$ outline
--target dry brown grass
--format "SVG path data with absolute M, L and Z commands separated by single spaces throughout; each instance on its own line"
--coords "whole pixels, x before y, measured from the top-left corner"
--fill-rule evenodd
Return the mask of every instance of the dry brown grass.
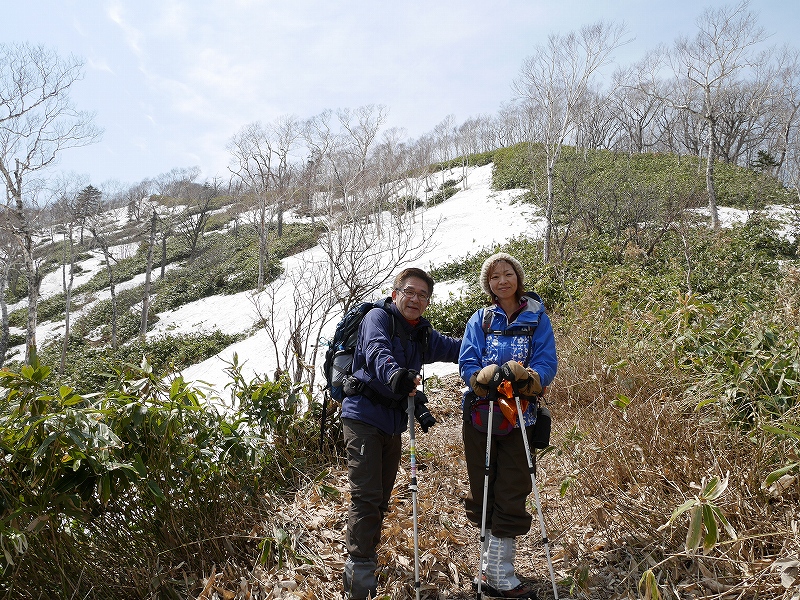
M 760 487 L 774 457 L 768 447 L 754 442 L 737 430 L 721 428 L 714 414 L 695 412 L 685 403 L 654 392 L 645 372 L 599 377 L 594 366 L 576 366 L 562 359 L 563 370 L 549 400 L 554 422 L 553 449 L 540 459 L 538 478 L 546 524 L 561 597 L 608 599 L 639 598 L 638 581 L 648 568 L 657 576 L 661 598 L 732 599 L 787 599 L 797 597 L 782 585 L 778 561 L 800 557 L 800 535 L 798 531 L 797 486 L 774 498 Z M 454 600 L 474 597 L 470 584 L 477 565 L 478 532 L 466 521 L 461 500 L 467 488 L 460 438 L 459 378 L 449 377 L 428 388 L 432 411 L 440 422 L 428 435 L 418 434 L 420 538 L 422 597 Z M 256 524 L 253 536 L 274 535 L 275 526 L 288 531 L 294 551 L 310 560 L 306 564 L 294 557 L 281 567 L 273 560 L 233 579 L 217 576 L 219 597 L 334 599 L 341 598 L 341 574 L 345 552 L 343 542 L 348 496 L 346 474 L 341 464 L 318 481 L 297 493 L 292 501 L 281 504 L 271 523 Z M 379 549 L 381 593 L 396 599 L 413 598 L 414 558 L 407 458 L 403 463 L 384 530 L 384 541 Z M 693 494 L 704 477 L 730 472 L 730 487 L 719 503 L 740 536 L 736 542 L 725 537 L 708 555 L 688 556 L 683 549 L 687 523 L 681 519 L 664 528 L 674 509 Z M 518 569 L 522 577 L 538 582 L 541 599 L 553 597 L 536 521 L 530 534 L 518 539 Z M 623 387 L 632 401 L 624 412 L 609 405 Z M 572 481 L 562 497 L 559 491 L 566 480 Z M 641 383 L 631 388 L 630 378 Z
M 681 332 L 695 307 L 686 295 L 668 316 L 657 307 L 628 307 L 624 317 L 616 318 L 608 291 L 601 282 L 596 290 L 569 306 L 570 314 L 553 316 L 559 351 L 559 374 L 547 397 L 553 416 L 552 446 L 538 459 L 538 484 L 561 597 L 607 600 L 644 598 L 639 583 L 644 573 L 653 573 L 661 599 L 750 600 L 800 600 L 800 577 L 794 580 L 800 559 L 799 491 L 796 480 L 783 490 L 763 488 L 765 476 L 788 461 L 792 447 L 762 432 L 732 426 L 714 404 L 695 410 L 703 392 L 672 364 L 672 349 L 662 346 Z M 460 438 L 460 380 L 454 376 L 427 384 L 431 410 L 440 422 L 428 435 L 418 434 L 421 580 L 422 598 L 455 600 L 474 597 L 470 583 L 476 572 L 479 532 L 466 521 L 462 499 L 468 488 Z M 273 562 L 252 569 L 250 578 L 234 593 L 246 598 L 245 588 L 260 598 L 292 597 L 324 600 L 341 598 L 341 574 L 345 553 L 343 542 L 348 496 L 346 473 L 341 463 L 281 507 L 274 522 L 253 528 L 256 535 L 268 535 L 276 524 L 290 532 L 299 553 L 311 558 L 309 565 L 294 560 L 280 568 Z M 411 506 L 407 457 L 402 465 L 380 549 L 380 593 L 400 600 L 414 597 Z M 674 509 L 698 494 L 704 480 L 729 475 L 729 488 L 716 502 L 738 532 L 735 541 L 722 532 L 718 544 L 706 554 L 689 555 L 684 549 L 689 515 L 685 513 L 670 523 Z M 531 532 L 518 540 L 518 571 L 522 577 L 536 582 L 541 599 L 553 596 L 536 520 Z M 778 294 L 786 326 L 796 323 L 796 287 L 789 282 Z M 338 490 L 338 494 L 324 493 L 325 486 Z

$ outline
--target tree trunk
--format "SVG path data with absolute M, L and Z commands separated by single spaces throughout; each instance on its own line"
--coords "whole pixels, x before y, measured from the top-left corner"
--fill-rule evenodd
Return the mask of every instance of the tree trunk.
M 552 223 L 552 219 L 554 207 L 554 194 L 553 185 L 554 169 L 552 163 L 548 160 L 547 169 L 547 197 L 545 213 L 546 223 L 546 229 L 543 247 L 543 260 L 544 264 L 549 264 L 551 253 Z
M 716 131 L 714 119 L 709 118 L 709 139 L 706 170 L 706 181 L 708 197 L 708 206 L 711 218 L 711 227 L 715 230 L 719 229 L 720 225 L 718 215 L 716 191 L 714 181 L 714 170 L 716 142 Z
M 117 309 L 117 305 L 113 272 L 111 265 L 111 257 L 107 247 L 104 248 L 104 254 L 106 262 L 106 268 L 108 273 L 110 293 L 112 306 L 112 320 L 111 324 L 112 328 L 111 343 L 112 350 L 116 350 L 118 345 L 117 340 L 117 324 L 118 318 Z
M 0 273 L 0 367 L 4 364 L 8 347 L 9 335 L 9 328 L 8 313 L 5 295 L 10 267 L 10 260 L 8 260 Z
M 16 234 L 19 240 L 22 251 L 27 281 L 28 300 L 25 363 L 30 365 L 36 354 L 37 301 L 38 303 L 39 277 L 38 270 L 33 257 L 33 247 L 32 230 L 25 214 L 25 209 L 22 198 L 22 172 L 20 162 L 17 158 L 14 174 L 14 183 L 13 188 L 10 192 L 14 200 L 14 213 L 18 223 Z
M 262 206 L 260 217 L 259 232 L 259 250 L 258 271 L 257 288 L 260 292 L 264 289 L 265 281 L 265 275 L 267 255 L 268 235 L 268 224 L 266 220 L 265 210 Z
M 71 295 L 74 279 L 74 254 L 72 244 L 72 229 L 70 226 L 69 231 L 69 246 L 67 246 L 66 234 L 65 237 L 64 255 L 69 247 L 69 267 L 70 273 L 68 283 L 66 277 L 67 259 L 67 255 L 62 262 L 62 285 L 65 292 L 65 327 L 59 366 L 59 374 L 63 375 L 65 368 L 66 358 L 69 342 L 70 324 Z M 83 229 L 81 226 L 81 237 L 83 233 Z
M 25 364 L 31 364 L 36 355 L 36 334 L 38 302 L 38 269 L 34 261 L 32 253 L 32 238 L 29 232 L 26 230 L 23 246 L 23 254 L 28 284 L 28 303 Z
M 162 235 L 161 246 L 161 257 L 160 274 L 160 278 L 164 279 L 163 278 L 165 274 L 165 269 L 167 258 L 167 234 L 166 232 Z
M 142 318 L 140 330 L 140 338 L 144 340 L 147 330 L 149 307 L 149 301 L 151 282 L 151 275 L 153 259 L 153 250 L 155 241 L 156 225 L 156 213 L 154 209 L 152 214 L 147 261 L 142 308 Z

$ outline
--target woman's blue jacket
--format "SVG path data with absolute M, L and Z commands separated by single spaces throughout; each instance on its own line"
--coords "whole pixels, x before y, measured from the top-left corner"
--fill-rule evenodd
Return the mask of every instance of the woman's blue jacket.
M 521 303 L 525 305 L 510 324 L 507 315 L 499 305 L 480 309 L 474 313 L 468 321 L 460 349 L 459 362 L 459 371 L 462 378 L 469 386 L 470 377 L 484 367 L 493 364 L 502 366 L 505 362 L 512 360 L 521 362 L 538 373 L 543 387 L 549 386 L 556 374 L 558 363 L 552 326 L 539 296 L 531 291 L 522 296 Z M 532 402 L 528 408 L 529 412 L 536 409 Z M 484 317 L 488 311 L 487 322 L 484 327 Z M 530 421 L 526 413 L 526 422 Z

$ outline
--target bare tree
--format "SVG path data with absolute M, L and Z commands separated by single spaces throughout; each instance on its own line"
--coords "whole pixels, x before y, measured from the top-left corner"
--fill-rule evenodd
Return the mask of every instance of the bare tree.
M 302 257 L 298 262 L 290 265 L 285 274 L 253 299 L 260 322 L 269 339 L 278 370 L 290 374 L 294 383 L 306 382 L 313 388 L 315 377 L 314 367 L 318 351 L 320 330 L 328 320 L 335 301 L 330 291 L 327 261 L 319 261 L 309 257 Z M 286 318 L 275 318 L 279 314 Z
M 653 130 L 657 126 L 659 116 L 663 114 L 664 98 L 667 94 L 664 90 L 665 83 L 652 75 L 659 70 L 658 60 L 654 53 L 648 53 L 644 58 L 630 66 L 616 70 L 612 77 L 610 103 L 613 114 L 626 134 L 623 149 L 631 153 L 640 153 L 654 146 L 658 137 L 658 132 Z
M 356 205 L 361 206 L 361 213 L 373 213 L 375 206 L 365 197 L 360 203 L 355 199 L 365 190 L 371 190 L 382 175 L 375 169 L 368 168 L 368 163 L 382 127 L 388 115 L 387 109 L 382 106 L 367 105 L 356 109 L 341 109 L 335 112 L 340 130 L 334 139 L 334 146 L 327 155 L 329 163 L 329 172 L 332 176 L 333 190 L 342 203 L 352 208 Z
M 328 223 L 326 233 L 321 240 L 321 246 L 328 259 L 331 291 L 342 305 L 345 311 L 361 298 L 368 297 L 383 287 L 399 269 L 418 260 L 431 250 L 436 226 L 425 232 L 412 232 L 412 220 L 407 215 L 387 214 L 391 222 L 381 229 L 373 220 L 359 217 L 357 210 L 345 211 Z
M 138 222 L 147 216 L 143 212 L 143 205 L 147 206 L 147 201 L 153 192 L 154 188 L 154 181 L 150 179 L 145 179 L 130 186 L 120 193 L 121 197 L 127 208 L 128 218 Z
M 266 127 L 259 122 L 248 124 L 232 138 L 228 145 L 232 158 L 230 172 L 251 190 L 249 197 L 256 199 L 251 215 L 259 235 L 258 290 L 263 289 L 267 263 L 269 259 L 270 229 L 273 221 L 277 219 L 277 235 L 282 235 L 284 214 L 299 187 L 294 185 L 295 175 L 298 171 L 294 154 L 301 132 L 301 125 L 295 117 L 282 117 Z
M 423 203 L 427 205 L 429 198 L 429 194 L 432 190 L 432 186 L 430 169 L 431 165 L 434 161 L 433 138 L 429 135 L 424 135 L 415 141 L 411 148 L 412 155 L 410 159 L 412 167 L 410 171 L 412 178 L 409 183 L 412 188 L 416 189 L 423 186 L 424 192 Z
M 532 127 L 530 131 L 537 131 L 538 139 L 528 139 L 543 144 L 546 157 L 547 194 L 545 211 L 546 229 L 544 244 L 544 260 L 549 263 L 554 199 L 554 170 L 564 144 L 574 131 L 576 125 L 575 112 L 598 70 L 609 62 L 611 53 L 623 43 L 624 26 L 606 23 L 601 21 L 565 35 L 551 34 L 546 45 L 538 46 L 530 57 L 525 60 L 518 77 L 513 84 L 513 89 L 526 106 L 527 115 L 539 121 L 539 127 Z
M 404 210 L 412 211 L 413 219 L 417 214 L 414 210 L 423 204 L 426 196 L 425 178 L 429 173 L 430 162 L 427 143 L 422 139 L 407 143 L 405 149 L 405 164 L 402 183 L 402 189 L 398 192 L 401 200 L 405 203 Z M 424 214 L 421 210 L 420 215 Z
M 19 251 L 15 241 L 10 234 L 10 227 L 0 227 L 0 367 L 4 364 L 8 348 L 9 338 L 9 326 L 8 311 L 6 301 L 6 290 L 8 286 L 9 276 L 10 271 L 19 259 Z M 4 215 L 8 216 L 7 211 Z
M 312 279 L 315 288 L 324 292 L 325 300 L 319 303 L 326 308 L 319 315 L 319 327 L 299 329 L 319 336 L 319 331 L 338 310 L 346 311 L 357 302 L 370 297 L 385 287 L 399 268 L 419 260 L 431 249 L 435 225 L 426 231 L 414 221 L 414 211 L 388 209 L 394 207 L 389 200 L 405 189 L 400 182 L 414 165 L 430 165 L 427 143 L 414 143 L 414 160 L 407 159 L 408 147 L 401 142 L 400 132 L 390 130 L 380 135 L 386 112 L 382 107 L 367 106 L 357 109 L 323 113 L 307 122 L 304 139 L 316 158 L 316 194 L 324 199 L 328 212 L 323 216 L 325 231 L 319 242 L 324 256 L 325 276 L 323 285 L 318 279 L 321 273 L 316 273 Z M 291 341 L 295 348 L 300 348 L 301 336 Z
M 99 246 L 103 254 L 105 267 L 108 278 L 112 312 L 111 323 L 111 346 L 112 350 L 116 350 L 118 346 L 117 323 L 118 325 L 118 310 L 113 265 L 115 259 L 110 249 L 110 245 L 108 235 L 109 229 L 113 226 L 100 216 L 96 216 L 88 222 L 88 228 L 98 246 Z
M 144 288 L 143 294 L 141 322 L 139 336 L 143 341 L 146 335 L 148 322 L 150 299 L 151 278 L 153 259 L 153 251 L 155 243 L 157 216 L 156 208 L 153 208 L 151 218 L 146 267 Z
M 40 46 L 20 45 L 0 45 L 0 170 L 6 189 L 7 204 L 10 212 L 12 231 L 20 243 L 28 284 L 28 311 L 25 361 L 29 362 L 35 354 L 39 273 L 33 255 L 33 235 L 35 228 L 25 204 L 35 200 L 26 187 L 28 176 L 53 164 L 62 150 L 92 143 L 98 139 L 100 132 L 92 124 L 93 114 L 75 110 L 69 96 L 72 85 L 82 77 L 82 62 L 74 58 L 62 59 L 54 52 Z
M 508 147 L 527 141 L 528 125 L 527 127 L 528 117 L 526 107 L 517 103 L 510 103 L 504 105 L 499 109 L 494 128 L 495 134 L 495 141 L 496 147 Z
M 69 344 L 71 306 L 75 267 L 75 257 L 73 235 L 73 226 L 70 222 L 66 228 L 65 232 L 62 256 L 62 286 L 65 296 L 65 323 L 59 367 L 59 375 L 64 373 L 67 352 Z
M 74 280 L 75 266 L 74 231 L 77 226 L 81 228 L 80 243 L 83 244 L 83 228 L 89 215 L 89 209 L 90 197 L 96 196 L 99 203 L 100 192 L 91 186 L 87 186 L 82 178 L 75 176 L 65 176 L 55 180 L 55 185 L 52 194 L 56 199 L 52 204 L 51 212 L 63 237 L 62 241 L 61 264 L 62 286 L 65 299 L 65 323 L 59 367 L 59 373 L 63 375 L 66 362 L 66 356 L 69 344 L 72 294 Z
M 342 210 L 356 211 L 360 217 L 368 215 L 380 222 L 386 202 L 400 187 L 391 175 L 394 166 L 401 164 L 402 160 L 398 158 L 399 145 L 397 136 L 388 131 L 381 144 L 379 135 L 387 114 L 385 107 L 369 105 L 353 109 L 343 109 L 333 112 L 327 111 L 307 121 L 303 133 L 303 140 L 316 158 L 315 165 L 316 194 L 330 216 Z
M 185 199 L 192 190 L 202 186 L 195 182 L 201 173 L 199 166 L 192 166 L 194 167 L 176 168 L 159 175 L 151 182 L 156 194 L 166 197 L 177 199 Z
M 213 207 L 214 193 L 210 186 L 205 186 L 200 190 L 199 197 L 188 206 L 185 209 L 177 218 L 177 229 L 184 239 L 189 250 L 189 261 L 191 262 L 196 254 L 198 242 L 204 233 Z
M 332 175 L 331 156 L 335 151 L 336 143 L 336 135 L 333 130 L 332 119 L 332 111 L 328 110 L 305 121 L 302 128 L 302 139 L 311 156 L 309 160 L 311 171 L 310 176 L 314 183 L 314 194 L 325 203 L 324 208 L 328 211 L 332 210 L 332 203 L 335 195 L 332 188 L 334 179 Z
M 778 65 L 778 83 L 779 91 L 776 95 L 778 99 L 775 106 L 776 119 L 779 125 L 778 138 L 775 145 L 775 150 L 777 154 L 777 172 L 781 173 L 786 159 L 792 133 L 797 130 L 798 125 L 797 120 L 800 113 L 800 50 L 784 47 L 779 50 Z
M 754 46 L 765 39 L 764 30 L 758 25 L 756 14 L 748 10 L 749 2 L 745 0 L 732 7 L 728 6 L 706 9 L 697 21 L 698 33 L 692 38 L 682 37 L 677 40 L 669 57 L 672 69 L 676 77 L 686 81 L 691 89 L 698 90 L 700 105 L 686 103 L 678 107 L 697 115 L 707 125 L 706 158 L 706 184 L 712 228 L 716 229 L 720 226 L 714 177 L 714 170 L 719 144 L 719 123 L 724 111 L 723 103 L 727 92 L 736 82 L 746 68 L 755 66 L 757 57 L 753 52 Z
M 432 134 L 434 157 L 437 163 L 445 163 L 451 159 L 455 158 L 456 147 L 455 140 L 456 142 L 455 119 L 453 114 L 447 116 L 439 123 L 434 128 Z M 441 169 L 441 183 L 443 184 L 445 180 L 445 173 L 446 169 Z
M 297 270 L 288 278 L 293 291 L 293 313 L 288 320 L 289 333 L 294 364 L 289 366 L 294 374 L 294 381 L 299 382 L 304 377 L 312 390 L 315 382 L 315 365 L 320 346 L 319 341 L 322 328 L 329 322 L 331 311 L 334 305 L 334 298 L 326 284 L 327 265 L 323 263 L 306 263 L 301 277 L 297 277 Z
M 610 96 L 604 92 L 599 86 L 588 88 L 583 100 L 576 105 L 576 119 L 577 123 L 575 138 L 576 147 L 591 150 L 613 148 L 620 134 L 621 128 L 612 105 Z
M 467 189 L 470 163 L 470 156 L 493 148 L 484 145 L 487 140 L 483 135 L 486 124 L 489 120 L 487 116 L 470 117 L 465 121 L 456 129 L 455 140 L 456 154 L 462 157 L 461 165 L 462 167 L 462 185 L 463 189 Z
M 195 183 L 200 174 L 199 166 L 188 168 L 175 168 L 158 176 L 150 182 L 150 187 L 155 193 L 143 199 L 140 203 L 140 211 L 144 210 L 152 217 L 152 211 L 156 210 L 157 220 L 157 232 L 160 236 L 161 253 L 160 268 L 160 277 L 164 277 L 168 258 L 167 255 L 168 241 L 175 234 L 181 215 L 185 214 L 191 198 L 196 198 L 202 192 L 202 185 Z
M 794 190 L 796 197 L 796 206 L 800 208 L 800 128 L 795 127 L 790 129 L 786 139 L 786 146 L 785 155 L 782 166 L 784 179 L 789 187 Z
M 271 130 L 274 141 L 273 152 L 276 158 L 272 179 L 277 205 L 277 237 L 283 237 L 284 213 L 295 206 L 300 188 L 298 181 L 302 167 L 298 154 L 298 144 L 302 131 L 302 125 L 295 116 L 284 116 L 273 122 Z
M 328 222 L 328 231 L 321 243 L 323 255 L 317 258 L 312 251 L 287 265 L 285 274 L 253 299 L 261 324 L 270 341 L 271 351 L 280 370 L 290 374 L 295 382 L 306 381 L 313 387 L 315 376 L 313 368 L 319 351 L 322 331 L 335 315 L 345 311 L 362 299 L 372 297 L 386 287 L 398 269 L 419 259 L 432 249 L 432 231 L 414 231 L 409 217 L 391 212 L 385 216 L 391 221 L 384 232 L 379 234 L 374 218 L 359 216 L 355 218 L 345 210 Z

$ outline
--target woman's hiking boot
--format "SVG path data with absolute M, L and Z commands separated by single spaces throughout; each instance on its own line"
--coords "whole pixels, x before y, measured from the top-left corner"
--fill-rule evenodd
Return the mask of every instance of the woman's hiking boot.
M 483 555 L 484 587 L 488 595 L 503 598 L 514 598 L 537 599 L 536 593 L 530 585 L 521 583 L 515 572 L 514 564 L 516 552 L 515 537 L 498 537 L 489 532 L 485 553 Z
M 509 590 L 499 590 L 488 584 L 484 574 L 483 579 L 482 591 L 486 596 L 500 598 L 516 598 L 533 600 L 537 600 L 538 596 L 533 588 L 530 584 L 522 583 Z M 477 591 L 477 583 L 473 581 L 473 589 Z

